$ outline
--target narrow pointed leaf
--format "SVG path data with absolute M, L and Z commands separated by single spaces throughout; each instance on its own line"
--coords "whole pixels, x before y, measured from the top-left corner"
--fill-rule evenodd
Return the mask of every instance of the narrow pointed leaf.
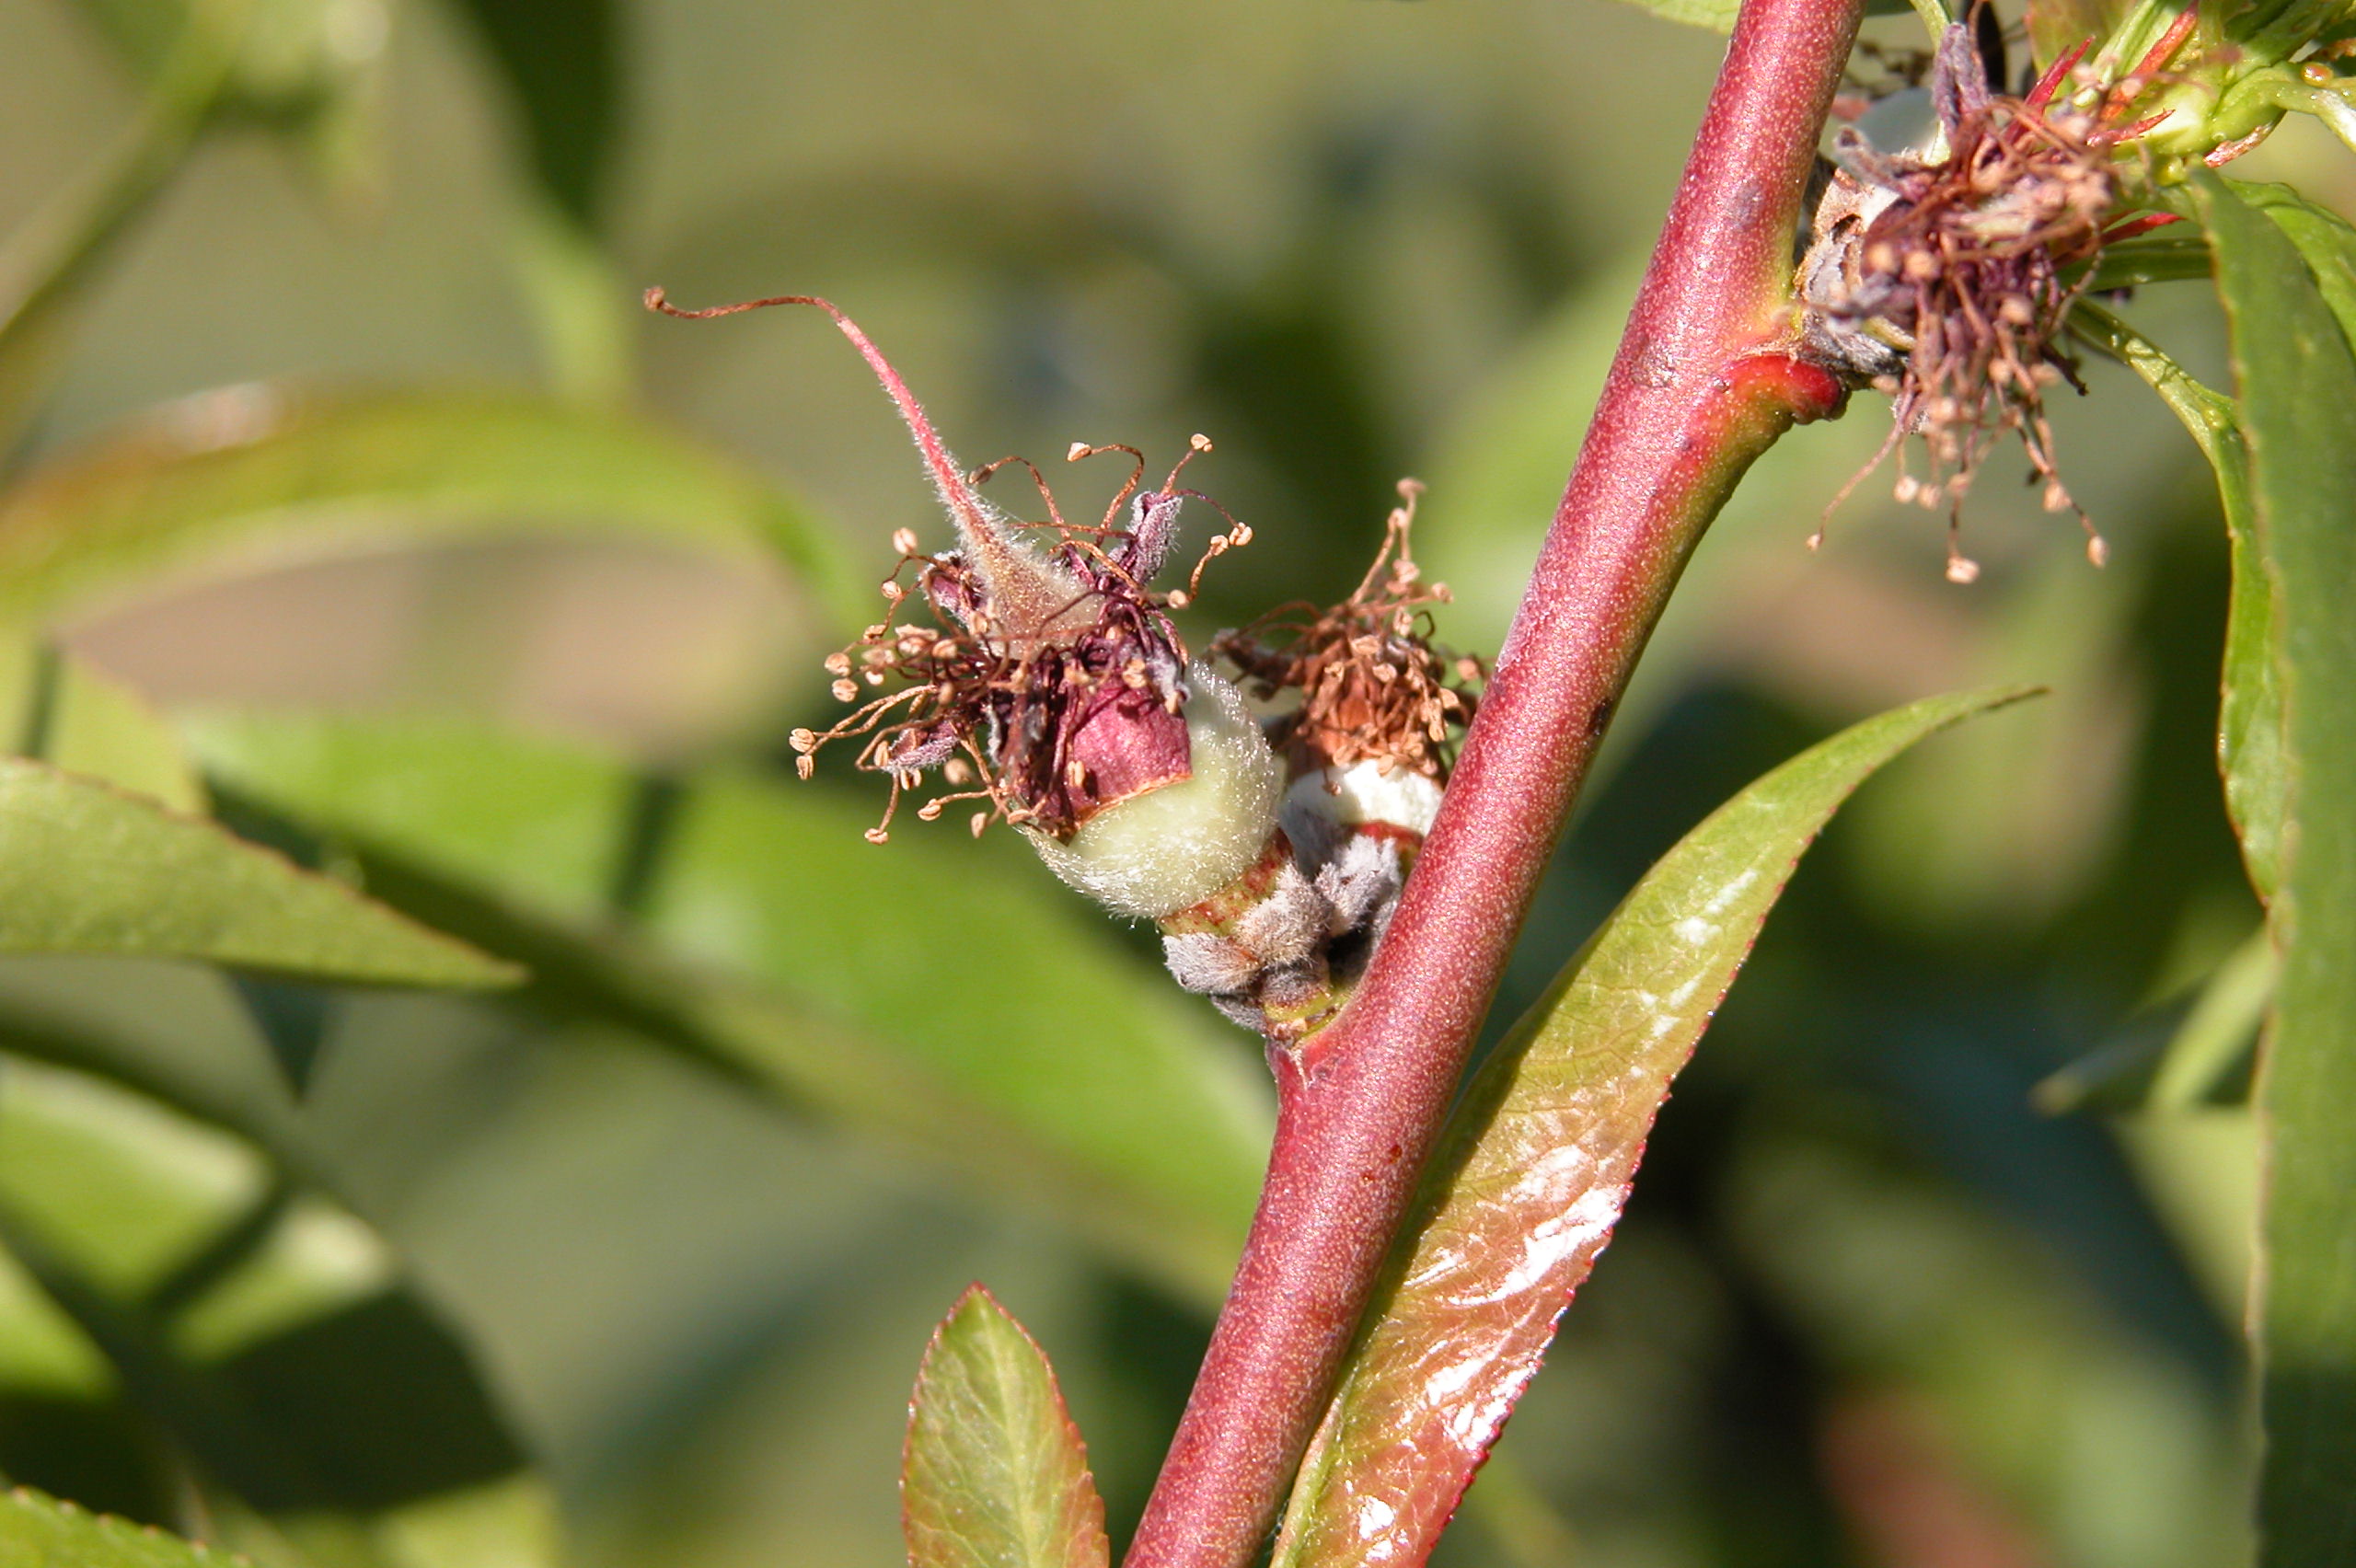
M 518 971 L 203 820 L 171 813 L 149 801 L 25 758 L 0 758 L 0 951 L 106 954 L 202 960 L 275 972 L 364 983 L 472 986 L 509 985 Z
M 2072 322 L 2083 337 L 2142 376 L 2183 424 L 2214 471 L 2229 541 L 2232 586 L 2227 617 L 2219 728 L 2219 756 L 2226 802 L 2249 878 L 2261 900 L 2270 898 L 2278 879 L 2283 813 L 2282 709 L 2274 637 L 2274 582 L 2262 563 L 2256 535 L 2247 445 L 2235 401 L 2206 386 L 2121 319 L 2096 306 L 2081 304 Z
M 2326 306 L 2339 321 L 2344 334 L 2356 338 L 2356 228 L 2341 216 L 2304 198 L 2291 186 L 2228 181 L 2223 183 L 2247 205 L 2264 213 L 2283 231 L 2306 263 Z
M 2281 580 L 2261 558 L 2246 453 L 2241 453 L 2237 473 L 2218 468 L 2233 550 L 2233 595 L 2228 617 L 2225 692 L 2221 719 L 2221 751 L 2225 768 L 2229 805 L 2260 896 L 2269 899 L 2279 878 L 2287 784 L 2281 651 L 2275 633 Z M 2325 304 L 2346 338 L 2356 342 L 2356 228 L 2284 186 L 2224 182 L 2230 190 L 2274 221 L 2305 260 Z
M 23 1486 L 0 1494 L 0 1568 L 217 1568 L 229 1560 L 151 1527 L 142 1527 L 116 1517 L 96 1515 Z
M 620 43 L 620 9 L 610 0 L 468 0 L 462 8 L 474 20 L 520 111 L 535 172 L 555 203 L 586 232 L 596 227 L 607 167 L 616 144 L 626 63 L 630 57 Z
M 2272 999 L 2278 960 L 2268 932 L 2261 927 L 2229 955 L 2208 979 L 2168 1043 L 2152 1078 L 2145 1103 L 2155 1110 L 2186 1111 L 2206 1102 L 2246 1059 Z
M 1482 1069 L 1456 1113 L 1426 1174 L 1416 1210 L 1297 1482 L 1276 1551 L 1276 1568 L 1379 1563 L 1405 1568 L 1424 1562 L 1544 1353 L 1558 1317 L 1611 1236 L 1657 1109 L 1736 975 L 1799 856 L 1851 790 L 1898 754 L 1936 730 L 2028 694 L 2016 687 L 1927 699 L 1854 726 L 1765 776 L 1715 813 L 1657 862 Z
M 1044 1353 L 981 1286 L 972 1286 L 936 1332 L 922 1362 L 911 1403 L 902 1479 L 903 1519 L 911 1568 L 1103 1568 L 1108 1560 L 1103 1507 L 1088 1469 L 1085 1451 Z
M 873 594 L 824 528 L 755 474 L 639 413 L 603 411 L 514 393 L 414 393 L 318 399 L 268 386 L 213 392 L 181 404 L 167 417 L 38 471 L 0 502 L 0 618 L 38 621 L 73 604 L 217 557 L 232 548 L 367 546 L 558 528 L 626 534 L 759 560 L 783 560 L 846 619 L 869 613 Z
M 2257 1084 L 2264 1185 L 2253 1309 L 2265 1454 L 2258 1505 L 2261 1565 L 2281 1568 L 2356 1561 L 2356 622 L 2348 600 L 2356 578 L 2356 356 L 2314 265 L 2316 234 L 2289 233 L 2212 176 L 2200 176 L 2193 188 L 2215 249 L 2249 448 L 2258 547 L 2274 587 L 2283 713 L 2285 819 L 2280 882 L 2268 917 L 2281 966 Z

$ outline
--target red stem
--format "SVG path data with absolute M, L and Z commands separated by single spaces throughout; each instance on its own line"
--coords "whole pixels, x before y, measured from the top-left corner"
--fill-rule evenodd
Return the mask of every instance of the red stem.
M 1256 1554 L 1314 1425 L 1449 1104 L 1524 915 L 1611 710 L 1690 551 L 1748 465 L 1791 423 L 1837 412 L 1842 393 L 1830 376 L 1774 352 L 1791 338 L 1792 238 L 1821 125 L 1854 41 L 1861 0 L 1748 0 L 1585 444 L 1430 836 L 1377 958 L 1353 1000 L 1326 1032 L 1311 1075 L 1281 1082 L 1279 1120 L 1266 1182 L 1239 1272 L 1172 1448 L 1126 1561 L 1126 1568 L 1244 1568 Z

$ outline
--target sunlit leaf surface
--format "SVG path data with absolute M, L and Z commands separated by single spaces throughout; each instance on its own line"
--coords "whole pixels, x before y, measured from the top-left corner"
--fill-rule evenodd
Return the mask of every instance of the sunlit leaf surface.
M 2274 581 L 2262 561 L 2257 536 L 2246 439 L 2234 401 L 2202 384 L 2124 321 L 2097 306 L 2081 304 L 2073 317 L 2073 326 L 2088 340 L 2137 372 L 2176 414 L 2212 467 L 2228 535 L 2232 572 L 2223 667 L 2218 743 L 2226 804 L 2253 887 L 2262 898 L 2270 896 L 2279 876 L 2283 809 L 2282 705 L 2274 639 Z
M 0 617 L 25 619 L 237 549 L 248 551 L 294 539 L 309 551 L 556 527 L 627 534 L 753 559 L 782 559 L 845 617 L 869 613 L 872 585 L 853 582 L 825 530 L 752 472 L 642 416 L 597 410 L 521 394 L 442 392 L 319 400 L 266 386 L 203 393 L 141 429 L 42 469 L 0 500 Z
M 194 1546 L 151 1528 L 144 1528 L 115 1517 L 94 1515 L 70 1503 L 56 1500 L 21 1486 L 0 1495 L 0 1563 L 8 1568 L 196 1568 L 220 1561 Z
M 1085 1451 L 1044 1353 L 981 1286 L 976 1286 L 958 1302 L 928 1347 L 912 1398 L 903 1473 L 903 1517 L 911 1568 L 1103 1568 L 1108 1558 L 1103 1507 L 1089 1472 Z
M 1798 857 L 1846 795 L 1877 768 L 1930 732 L 2027 694 L 2018 688 L 1929 699 L 1853 727 L 1765 776 L 1716 812 L 1657 862 L 1477 1076 L 1434 1158 L 1415 1221 L 1301 1470 L 1276 1551 L 1278 1568 L 1422 1563 L 1544 1353 L 1558 1318 L 1617 1223 L 1655 1114 L 1747 955 Z
M 2269 915 L 2281 965 L 2258 1086 L 2265 1182 L 2255 1304 L 2267 1458 L 2260 1490 L 2261 1562 L 2281 1568 L 2348 1560 L 2356 1547 L 2356 622 L 2348 599 L 2356 577 L 2356 357 L 2329 302 L 2347 279 L 2356 235 L 2327 236 L 2318 221 L 2285 229 L 2211 176 L 2195 186 L 2217 255 L 2249 444 L 2258 544 L 2275 587 L 2283 708 L 2286 817 L 2281 882 Z
M 142 798 L 26 759 L 0 758 L 0 951 L 105 953 L 130 956 L 192 958 L 283 973 L 362 982 L 436 986 L 492 986 L 512 983 L 517 971 L 262 848 L 245 843 L 208 822 L 172 814 Z

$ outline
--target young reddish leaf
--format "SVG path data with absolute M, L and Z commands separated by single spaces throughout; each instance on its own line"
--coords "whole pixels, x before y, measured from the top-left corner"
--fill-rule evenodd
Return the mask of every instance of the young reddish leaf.
M 1933 731 L 2030 694 L 2017 687 L 1928 699 L 1855 725 L 1765 776 L 1715 813 L 1657 863 L 1476 1076 L 1427 1169 L 1416 1208 L 1298 1480 L 1276 1547 L 1274 1568 L 1369 1564 L 1410 1568 L 1424 1562 L 1541 1359 L 1559 1317 L 1616 1224 L 1656 1112 L 1738 970 L 1799 855 L 1851 790 L 1888 760 Z
M 1108 1561 L 1103 1506 L 1088 1470 L 1085 1450 L 1043 1352 L 982 1286 L 972 1286 L 936 1331 L 920 1367 L 911 1404 L 902 1477 L 903 1521 L 911 1568 L 1103 1568 Z

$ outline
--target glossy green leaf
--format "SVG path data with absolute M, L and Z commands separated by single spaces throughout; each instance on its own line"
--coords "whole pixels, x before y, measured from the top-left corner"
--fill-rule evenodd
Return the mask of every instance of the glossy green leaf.
M 2290 186 L 2231 181 L 2223 183 L 2246 204 L 2265 213 L 2284 233 L 2305 261 L 2325 303 L 2346 333 L 2356 337 L 2356 227 L 2337 213 L 2304 198 Z
M 288 974 L 366 983 L 473 986 L 512 984 L 515 970 L 211 824 L 167 812 L 145 799 L 25 759 L 0 758 L 0 951 L 97 953 L 196 959 Z
M 2266 1455 L 2259 1496 L 2260 1562 L 2275 1568 L 2347 1561 L 2356 1545 L 2356 621 L 2348 601 L 2356 575 L 2356 356 L 2302 245 L 2214 177 L 2201 176 L 2194 189 L 2216 251 L 2250 454 L 2257 541 L 2274 587 L 2283 709 L 2286 819 L 2281 880 L 2269 917 L 2281 966 L 2257 1089 L 2266 1175 L 2254 1310 Z
M 869 613 L 874 590 L 849 569 L 826 531 L 760 478 L 639 412 L 601 411 L 518 394 L 447 392 L 316 399 L 266 387 L 237 387 L 192 398 L 145 427 L 40 470 L 0 500 L 0 618 L 35 622 L 94 594 L 124 589 L 221 555 L 274 546 L 317 550 L 538 529 L 600 529 L 679 544 L 758 562 L 783 560 L 845 619 Z
M 2247 444 L 2234 401 L 2201 384 L 2120 317 L 2084 302 L 2073 311 L 2073 325 L 2082 338 L 2133 370 L 2150 385 L 2190 434 L 2214 471 L 2228 534 L 2232 580 L 2226 628 L 2219 726 L 2219 755 L 2226 803 L 2252 884 L 2262 899 L 2270 897 L 2279 877 L 2283 816 L 2282 700 L 2274 643 L 2275 586 L 2260 558 L 2255 527 Z
M 193 746 L 225 790 L 357 850 L 372 894 L 529 967 L 532 997 L 559 1011 L 617 1020 L 845 1122 L 953 1164 L 1056 1212 L 1189 1294 L 1216 1300 L 1248 1223 L 1265 1146 L 1267 1110 L 1246 1048 L 1115 943 L 1113 932 L 1010 842 L 975 844 L 952 826 L 911 824 L 881 847 L 863 840 L 872 804 L 821 787 L 726 771 L 654 790 L 612 761 L 567 747 L 448 724 L 253 717 L 211 719 L 191 727 Z M 617 924 L 618 903 L 641 917 L 635 927 Z
M 97 1515 L 23 1486 L 0 1495 L 0 1568 L 214 1568 L 221 1560 L 199 1547 L 151 1527 L 142 1527 L 116 1517 Z
M 2226 692 L 2220 730 L 2230 805 L 2260 896 L 2269 896 L 2279 877 L 2286 765 L 2283 757 L 2281 675 L 2274 629 L 2279 582 L 2259 559 L 2246 458 L 2240 474 L 2230 477 L 2219 468 L 2233 549 L 2235 590 L 2228 618 Z M 2345 336 L 2356 342 L 2356 229 L 2337 215 L 2308 202 L 2286 186 L 2226 182 L 2248 205 L 2266 213 L 2293 243 L 2314 275 L 2316 287 Z
M 1109 1561 L 1103 1507 L 1088 1469 L 1085 1450 L 1043 1351 L 978 1284 L 969 1289 L 937 1330 L 926 1352 L 913 1393 L 903 1469 L 903 1518 L 911 1568 L 1101 1568 Z
M 1276 1568 L 1422 1562 L 1551 1342 L 1555 1321 L 1612 1232 L 1657 1109 L 1735 977 L 1799 856 L 1844 798 L 1875 770 L 1929 733 L 2028 694 L 2013 688 L 1928 699 L 1852 727 L 1759 779 L 1696 827 L 1654 866 L 1475 1077 L 1433 1158 L 1415 1211 L 1299 1477 L 1276 1550 Z

